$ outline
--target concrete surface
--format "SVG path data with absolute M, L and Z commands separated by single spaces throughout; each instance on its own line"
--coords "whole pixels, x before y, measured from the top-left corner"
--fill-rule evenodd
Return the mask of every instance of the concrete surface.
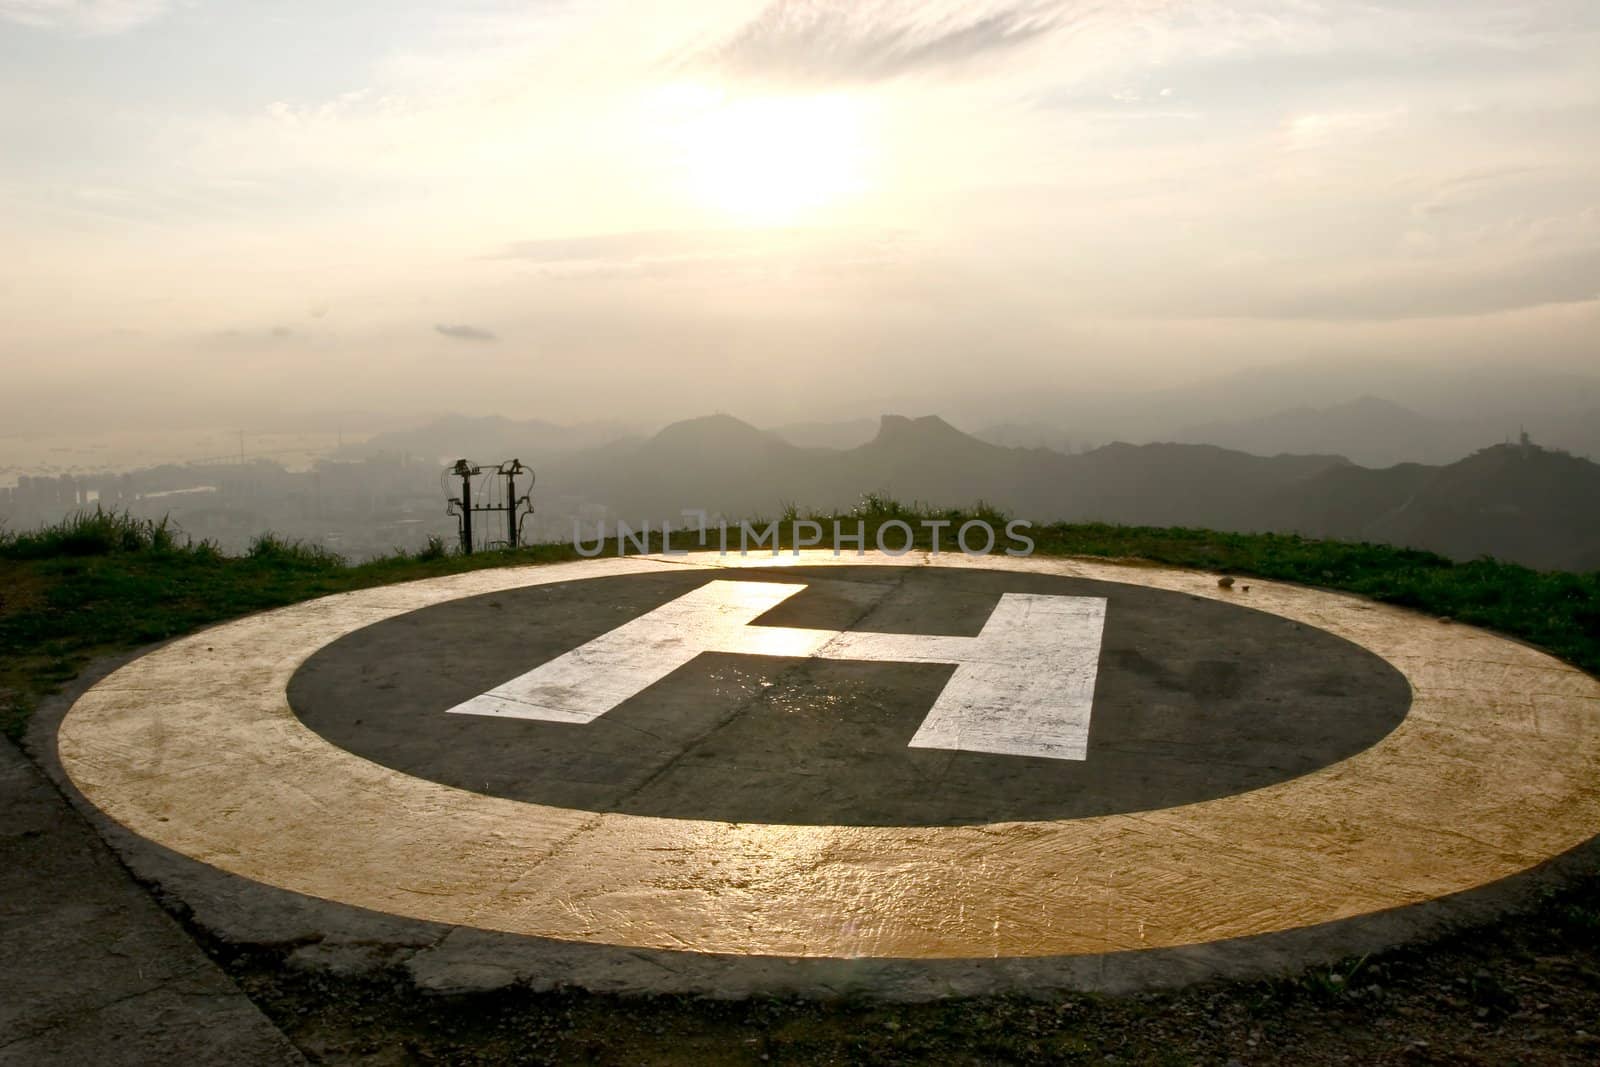
M 472 574 L 330 598 L 215 628 L 133 661 L 81 695 L 59 726 L 60 764 L 131 866 L 178 896 L 219 936 L 258 942 L 310 941 L 296 961 L 340 970 L 404 961 L 422 986 L 444 990 L 532 984 L 736 995 L 758 990 L 920 997 L 1011 989 L 1126 989 L 1294 969 L 1490 916 L 1559 871 L 1600 830 L 1600 683 L 1542 654 L 1493 635 L 1334 594 L 1266 582 L 1241 595 L 1198 573 L 1060 560 L 968 560 L 950 557 L 864 561 L 899 574 L 945 568 L 957 586 L 907 579 L 904 596 L 879 596 L 875 629 L 916 633 L 982 625 L 959 609 L 941 624 L 934 606 L 961 594 L 990 603 L 1007 581 L 1109 593 L 1102 683 L 1128 686 L 1120 713 L 1097 700 L 1088 761 L 1036 761 L 1092 776 L 1103 724 L 1132 723 L 1164 692 L 1167 711 L 1122 736 L 1154 760 L 1161 729 L 1229 707 L 1248 715 L 1250 672 L 1284 670 L 1299 688 L 1277 713 L 1257 712 L 1264 742 L 1276 728 L 1281 757 L 1250 761 L 1238 736 L 1206 755 L 1208 792 L 1170 807 L 1152 779 L 1095 814 L 1021 819 L 1040 790 L 972 787 L 938 822 L 828 823 L 828 791 L 795 799 L 796 822 L 738 822 L 704 815 L 719 803 L 757 804 L 761 778 L 784 767 L 770 758 L 737 789 L 741 747 L 680 739 L 676 752 L 713 751 L 722 777 L 656 797 L 655 816 L 624 810 L 639 790 L 611 792 L 613 811 L 492 795 L 445 781 L 457 744 L 510 780 L 499 753 L 516 739 L 465 740 L 473 731 L 530 724 L 442 714 L 462 692 L 470 696 L 635 615 L 617 579 L 706 582 L 737 559 L 634 559 Z M 885 664 L 759 662 L 709 666 L 744 669 L 729 728 L 778 720 L 769 690 L 788 684 L 795 702 L 832 695 L 902 744 L 933 690 Z M 300 710 L 321 728 L 378 748 L 385 732 L 342 704 L 384 709 L 396 729 L 435 708 L 465 734 L 434 736 L 435 758 L 398 771 L 408 745 L 364 756 L 329 743 L 289 707 L 296 673 L 324 654 L 321 707 Z M 406 665 L 442 636 L 425 617 L 450 607 L 470 626 L 475 612 L 533 618 L 503 658 L 462 657 L 446 690 L 414 694 L 434 672 Z M 824 556 L 773 573 L 819 585 L 817 602 L 788 601 L 761 623 L 796 626 L 834 597 L 872 598 L 874 577 Z M 856 744 L 869 769 L 856 775 L 856 812 L 901 808 L 890 760 L 1016 758 Z M 695 702 L 652 689 L 575 731 L 662 705 L 692 716 Z M 1277 626 L 1307 643 L 1293 656 L 1252 656 L 1242 635 L 1259 624 L 1269 653 Z M 799 767 L 850 753 L 843 731 L 832 745 L 775 746 Z M 1116 636 L 1118 604 L 1149 600 L 1144 641 Z M 398 640 L 383 655 L 340 659 L 339 641 Z M 1051 803 L 1085 803 L 1115 787 L 1107 778 L 1093 788 L 1057 788 Z M 1409 710 L 1370 696 L 1397 675 L 1412 693 Z M 577 614 L 608 608 L 585 631 L 558 603 L 566 592 Z M 379 699 L 354 695 L 363 662 Z M 1309 767 L 1276 767 L 1296 751 L 1312 753 Z M 567 788 L 574 775 L 553 774 L 538 789 Z M 1240 653 L 1239 669 L 1223 669 L 1218 649 Z M 664 744 L 634 728 L 635 745 Z M 550 643 L 529 658 L 526 639 Z
M 0 740 L 0 1029 L 0 1063 L 33 1067 L 168 1063 L 303 1064 L 299 1053 L 134 881 L 55 788 L 9 741 Z
M 413 776 L 480 793 L 566 808 L 736 822 L 893 826 L 1060 819 L 1168 808 L 1238 793 L 1298 777 L 1368 748 L 1400 724 L 1411 701 L 1405 677 L 1375 654 L 1320 630 L 1237 605 L 1154 589 L 1045 574 L 935 568 L 827 567 L 741 570 L 745 581 L 804 588 L 744 629 L 759 634 L 847 633 L 909 641 L 901 662 L 870 662 L 853 648 L 836 655 L 701 653 L 644 691 L 585 723 L 445 714 L 531 665 L 557 661 L 625 618 L 638 620 L 690 590 L 707 588 L 704 572 L 693 569 L 512 590 L 441 604 L 360 629 L 315 653 L 289 680 L 288 702 L 301 721 L 344 750 Z M 912 747 L 925 718 L 951 687 L 952 665 L 909 660 L 929 638 L 970 639 L 1002 598 L 1019 594 L 1107 600 L 1087 760 Z M 1045 674 L 1047 656 L 1023 663 L 1024 673 Z M 666 642 L 675 656 L 694 652 L 676 635 Z

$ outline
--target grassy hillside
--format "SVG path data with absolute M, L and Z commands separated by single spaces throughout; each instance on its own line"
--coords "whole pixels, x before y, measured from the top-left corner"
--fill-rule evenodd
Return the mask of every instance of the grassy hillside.
M 326 594 L 492 566 L 577 559 L 570 545 L 561 544 L 461 557 L 436 544 L 424 552 L 351 564 L 327 552 L 263 535 L 243 556 L 224 556 L 209 544 L 180 541 L 165 524 L 93 512 L 26 535 L 0 532 L 0 715 L 6 733 L 16 737 L 38 699 L 78 673 L 90 659 L 178 635 L 221 620 Z M 1591 672 L 1600 672 L 1600 576 L 1546 572 L 1490 561 L 1457 564 L 1428 553 L 1287 536 L 1230 534 L 1201 530 L 1058 524 L 1033 529 L 1039 554 L 1131 558 L 1340 589 L 1489 627 L 1534 643 Z M 869 533 L 889 519 L 917 520 L 929 514 L 874 496 L 840 520 L 863 520 Z M 1003 515 L 981 508 L 937 514 L 958 523 L 973 516 L 1003 522 Z

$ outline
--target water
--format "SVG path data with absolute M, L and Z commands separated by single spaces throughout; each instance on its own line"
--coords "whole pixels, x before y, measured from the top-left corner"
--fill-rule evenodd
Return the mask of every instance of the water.
M 236 428 L 109 432 L 75 429 L 71 432 L 0 433 L 0 487 L 15 486 L 20 476 L 80 475 L 107 472 L 118 473 L 160 465 L 239 459 L 241 440 Z M 337 432 L 315 432 L 245 433 L 242 444 L 246 458 L 268 457 L 291 470 L 307 470 L 315 460 L 336 450 L 341 438 Z M 342 439 L 346 444 L 362 442 L 368 434 L 345 433 Z

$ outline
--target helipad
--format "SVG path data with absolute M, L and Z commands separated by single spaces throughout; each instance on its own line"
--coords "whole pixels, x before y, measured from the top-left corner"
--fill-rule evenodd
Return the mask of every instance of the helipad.
M 80 696 L 59 727 L 59 761 L 83 796 L 143 840 L 232 876 L 234 909 L 260 908 L 266 891 L 316 910 L 331 939 L 372 912 L 444 932 L 415 940 L 447 968 L 491 966 L 537 982 L 733 993 L 756 989 L 848 989 L 914 995 L 1019 987 L 1115 988 L 1290 968 L 1391 944 L 1458 914 L 1497 908 L 1543 866 L 1600 834 L 1600 682 L 1540 652 L 1491 634 L 1348 596 L 1264 581 L 1226 591 L 1204 573 L 1061 559 L 818 555 L 645 557 L 484 571 L 326 598 L 222 625 L 135 659 Z

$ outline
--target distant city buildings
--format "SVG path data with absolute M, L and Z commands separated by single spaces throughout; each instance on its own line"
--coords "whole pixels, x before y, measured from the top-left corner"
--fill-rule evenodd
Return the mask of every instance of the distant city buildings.
M 16 531 L 54 522 L 76 511 L 98 507 L 152 519 L 168 518 L 182 536 L 213 542 L 225 552 L 241 552 L 263 532 L 320 545 L 355 559 L 425 545 L 431 535 L 453 540 L 455 522 L 446 515 L 437 464 L 405 455 L 382 455 L 357 461 L 322 460 L 306 471 L 291 471 L 274 462 L 261 459 L 232 464 L 166 465 L 117 474 L 20 477 L 15 487 L 0 488 L 0 523 Z

